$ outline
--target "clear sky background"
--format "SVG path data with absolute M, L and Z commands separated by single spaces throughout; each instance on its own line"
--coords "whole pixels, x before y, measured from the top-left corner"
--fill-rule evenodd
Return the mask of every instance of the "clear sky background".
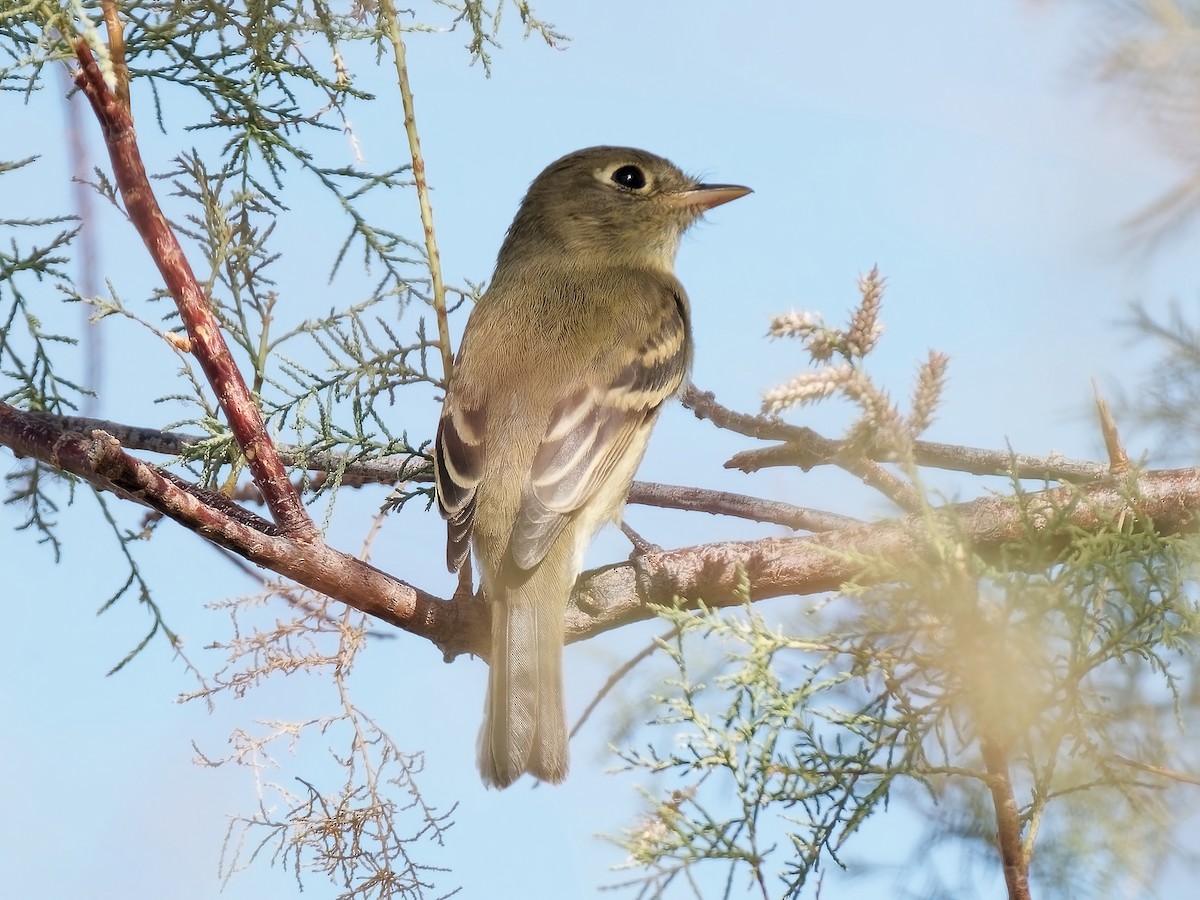
M 530 179 L 564 152 L 599 143 L 640 145 L 714 180 L 748 184 L 756 193 L 716 211 L 684 241 L 677 269 L 692 298 L 697 340 L 695 381 L 730 406 L 754 411 L 762 391 L 797 371 L 797 348 L 763 339 L 770 314 L 801 307 L 837 320 L 856 302 L 855 278 L 876 263 L 889 281 L 882 312 L 887 333 L 871 369 L 898 397 L 907 395 L 916 364 L 932 346 L 951 356 L 946 402 L 929 438 L 984 447 L 1103 458 L 1090 407 L 1092 377 L 1106 390 L 1133 389 L 1154 356 L 1118 324 L 1135 298 L 1161 310 L 1171 298 L 1193 303 L 1198 272 L 1182 244 L 1151 256 L 1129 251 L 1122 224 L 1181 175 L 1129 112 L 1090 79 L 1086 64 L 1090 36 L 1107 26 L 1092 3 L 746 3 L 540 0 L 535 9 L 575 39 L 562 52 L 521 38 L 513 12 L 490 78 L 468 64 L 464 33 L 411 36 L 410 67 L 445 271 L 451 283 L 487 279 L 505 229 Z M 194 744 L 211 757 L 228 752 L 228 734 L 261 721 L 322 715 L 337 701 L 322 679 L 291 677 L 214 709 L 174 700 L 195 683 L 158 640 L 114 677 L 103 677 L 148 627 L 146 612 L 128 598 L 99 618 L 93 613 L 124 577 L 90 496 L 80 491 L 76 507 L 62 510 L 63 562 L 12 528 L 22 511 L 0 510 L 6 649 L 0 656 L 1 893 L 14 897 L 210 898 L 220 891 L 216 868 L 228 815 L 253 811 L 254 785 L 246 771 L 196 767 Z M 594 836 L 634 824 L 640 807 L 634 777 L 609 775 L 604 746 L 644 679 L 599 712 L 573 745 L 573 774 L 563 787 L 485 792 L 473 760 L 486 671 L 477 659 L 446 666 L 428 643 L 402 634 L 367 648 L 353 677 L 357 698 L 408 750 L 426 752 L 420 783 L 428 803 L 456 810 L 446 846 L 423 860 L 453 869 L 438 885 L 463 884 L 465 897 L 553 898 L 595 895 L 622 855 Z M 665 415 L 640 474 L 643 479 L 714 486 L 855 515 L 887 515 L 887 505 L 832 470 L 738 476 L 720 469 L 729 454 L 750 445 L 674 409 Z M 204 647 L 228 635 L 228 615 L 205 605 L 256 587 L 202 542 L 167 522 L 139 557 L 166 615 L 203 671 L 220 668 L 221 655 Z M 4 94 L 0 158 L 44 157 L 32 171 L 0 179 L 0 216 L 70 209 L 61 100 Z M 362 295 L 361 282 L 324 280 L 344 231 L 320 201 L 298 194 L 276 242 L 290 255 L 275 271 L 285 316 L 310 317 Z M 104 326 L 109 368 L 97 414 L 120 421 L 159 426 L 178 414 L 151 404 L 173 385 L 146 381 L 145 371 L 172 372 L 169 356 L 133 324 L 111 319 Z M 387 520 L 371 561 L 413 583 L 449 596 L 454 584 L 442 566 L 442 522 L 414 506 Z M 373 72 L 366 54 L 351 62 L 381 103 L 352 123 L 363 155 L 378 169 L 404 161 L 405 137 L 388 66 Z M 568 697 L 574 718 L 612 670 L 662 628 L 651 623 L 567 649 Z M 134 305 L 155 285 L 139 241 L 114 215 L 101 233 L 102 271 Z M 667 546 L 768 531 L 712 518 L 632 509 L 629 520 L 649 538 Z M 899 863 L 912 848 L 915 822 L 899 808 L 873 822 L 851 859 Z M 365 534 L 382 492 L 339 500 L 330 540 L 353 551 Z M 230 881 L 222 896 L 236 900 L 294 894 L 289 874 L 261 863 Z M 158 133 L 142 96 L 138 126 L 149 168 L 161 171 L 183 147 Z M 415 441 L 431 437 L 439 407 L 416 392 L 393 416 Z M 825 888 L 836 897 L 883 897 L 894 881 L 836 879 Z M 322 747 L 281 758 L 281 783 L 321 768 Z M 418 237 L 415 193 L 388 196 L 397 230 Z M 77 332 L 79 313 L 47 292 L 45 319 Z M 593 550 L 597 564 L 627 554 L 621 536 L 608 533 Z M 820 410 L 795 419 L 833 432 L 845 416 Z M 329 161 L 353 162 L 347 138 L 326 137 Z M 317 875 L 308 877 L 305 896 L 334 896 Z M 997 878 L 978 882 L 980 897 L 1004 896 Z M 91 152 L 107 172 L 97 131 L 88 119 Z M 946 492 L 969 491 L 969 483 L 947 479 Z M 0 475 L 14 465 L 0 452 Z

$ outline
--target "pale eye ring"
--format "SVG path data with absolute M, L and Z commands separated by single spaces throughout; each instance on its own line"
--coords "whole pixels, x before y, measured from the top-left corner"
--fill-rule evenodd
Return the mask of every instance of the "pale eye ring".
M 639 191 L 647 186 L 647 178 L 642 169 L 635 165 L 629 164 L 618 167 L 611 175 L 611 181 L 621 187 L 631 191 Z

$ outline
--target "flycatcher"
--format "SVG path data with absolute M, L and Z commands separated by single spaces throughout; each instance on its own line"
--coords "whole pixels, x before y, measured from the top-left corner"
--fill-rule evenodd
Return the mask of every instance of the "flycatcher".
M 547 167 L 532 183 L 502 244 L 491 283 L 469 317 L 441 414 L 435 449 L 436 487 L 440 509 L 448 524 L 447 563 L 456 572 L 473 549 L 492 619 L 489 681 L 478 751 L 484 784 L 504 788 L 525 772 L 557 784 L 567 776 L 568 756 L 562 677 L 564 614 L 587 547 L 600 525 L 618 519 L 660 408 L 686 383 L 692 352 L 689 300 L 673 269 L 681 235 L 707 210 L 751 192 L 743 186 L 698 183 L 667 160 L 635 148 L 597 147 L 571 153 Z

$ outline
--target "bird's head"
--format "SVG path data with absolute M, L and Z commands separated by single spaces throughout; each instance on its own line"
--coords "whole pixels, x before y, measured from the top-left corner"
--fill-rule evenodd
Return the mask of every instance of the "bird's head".
M 499 258 L 502 266 L 507 256 L 525 259 L 536 253 L 561 255 L 574 264 L 627 265 L 671 271 L 682 234 L 707 210 L 751 192 L 749 188 L 737 185 L 700 183 L 664 158 L 633 148 L 601 146 L 576 151 L 552 163 L 533 181 L 510 228 Z

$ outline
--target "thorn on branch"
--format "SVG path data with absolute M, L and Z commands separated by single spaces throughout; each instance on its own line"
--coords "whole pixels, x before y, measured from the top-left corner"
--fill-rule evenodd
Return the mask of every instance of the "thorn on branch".
M 1114 475 L 1120 476 L 1128 473 L 1132 468 L 1131 462 L 1121 441 L 1115 420 L 1110 406 L 1105 398 L 1101 394 L 1097 383 L 1093 378 L 1093 389 L 1101 428 L 1109 460 L 1109 471 Z

